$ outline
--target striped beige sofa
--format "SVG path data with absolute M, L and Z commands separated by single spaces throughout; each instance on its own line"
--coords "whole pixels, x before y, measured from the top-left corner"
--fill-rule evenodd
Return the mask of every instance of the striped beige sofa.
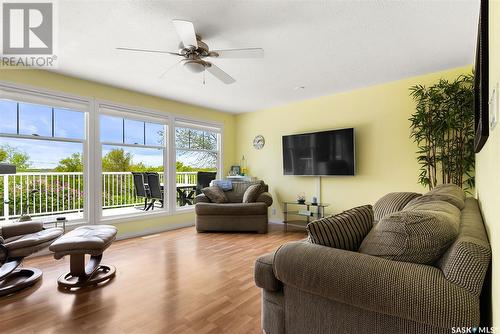
M 477 200 L 471 197 L 462 201 L 458 219 L 458 235 L 438 261 L 429 265 L 397 261 L 381 257 L 319 245 L 306 240 L 282 245 L 278 250 L 257 259 L 255 266 L 255 282 L 262 290 L 262 326 L 266 334 L 343 333 L 452 333 L 452 327 L 467 327 L 480 325 L 480 304 L 479 297 L 491 257 L 490 248 Z M 408 195 L 409 199 L 397 199 L 398 193 L 374 204 L 375 217 L 382 218 L 393 210 L 408 210 L 404 204 L 419 195 Z M 420 202 L 429 202 L 446 197 L 446 191 L 441 190 L 441 194 L 424 195 Z

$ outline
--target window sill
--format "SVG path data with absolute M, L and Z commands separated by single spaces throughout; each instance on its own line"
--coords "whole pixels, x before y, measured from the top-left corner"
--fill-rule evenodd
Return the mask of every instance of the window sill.
M 139 221 L 143 220 L 150 219 L 173 216 L 181 214 L 194 213 L 194 205 L 184 207 L 176 208 L 174 212 L 159 210 L 155 212 L 142 213 L 121 215 L 106 217 L 101 217 L 101 218 L 98 224 L 116 224 L 128 222 Z M 92 225 L 91 223 L 81 219 L 78 220 L 72 220 L 66 222 L 66 230 L 68 231 L 80 226 L 88 225 Z M 31 221 L 38 222 L 42 222 L 44 226 L 49 227 L 56 227 L 55 220 L 40 217 L 36 217 Z M 17 220 L 9 220 L 5 222 L 17 223 Z M 62 223 L 58 223 L 57 227 L 62 227 Z
M 150 219 L 173 216 L 177 214 L 182 214 L 194 212 L 194 207 L 185 209 L 181 210 L 177 209 L 173 212 L 165 211 L 160 211 L 144 213 L 132 214 L 116 216 L 108 217 L 101 217 L 100 223 L 105 224 L 107 223 L 112 224 L 117 224 L 129 222 L 145 220 Z
M 176 207 L 175 209 L 175 213 L 183 213 L 194 212 L 194 205 L 190 205 L 192 206 Z

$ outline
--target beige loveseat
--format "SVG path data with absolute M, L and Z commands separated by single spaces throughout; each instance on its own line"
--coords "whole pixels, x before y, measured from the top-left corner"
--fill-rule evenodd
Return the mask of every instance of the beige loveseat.
M 262 290 L 262 326 L 267 334 L 292 333 L 296 334 L 359 333 L 451 333 L 453 327 L 470 327 L 480 325 L 480 304 L 479 297 L 491 257 L 490 248 L 477 200 L 467 197 L 457 219 L 458 235 L 438 261 L 430 265 L 396 261 L 381 257 L 318 245 L 305 241 L 288 243 L 280 247 L 276 252 L 263 256 L 255 262 L 255 282 Z
M 272 205 L 273 201 L 272 197 L 268 192 L 268 186 L 262 181 L 243 181 L 239 182 L 235 181 L 232 184 L 232 190 L 224 192 L 228 198 L 230 203 L 211 203 L 209 199 L 203 193 L 195 197 L 195 205 L 196 219 L 195 224 L 198 232 L 222 231 L 249 231 L 261 233 L 266 233 L 268 229 L 268 207 Z M 255 203 L 242 203 L 244 192 L 252 184 L 261 184 L 260 193 Z

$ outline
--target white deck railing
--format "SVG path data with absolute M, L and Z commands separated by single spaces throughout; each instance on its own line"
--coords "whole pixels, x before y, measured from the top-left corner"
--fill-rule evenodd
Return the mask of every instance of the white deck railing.
M 32 216 L 40 216 L 74 212 L 82 212 L 84 207 L 84 184 L 83 173 L 79 172 L 29 172 L 1 176 L 4 180 L 0 180 L 0 195 L 4 204 L 0 206 L 0 220 L 6 220 L 16 218 L 23 214 L 29 198 L 29 205 L 26 213 Z M 132 175 L 130 172 L 102 172 L 102 181 L 103 209 L 134 206 L 144 202 L 144 199 L 136 197 Z M 191 185 L 197 185 L 197 172 L 176 172 L 176 184 Z M 163 174 L 160 172 L 160 182 L 163 182 Z M 39 191 L 31 194 L 32 190 Z

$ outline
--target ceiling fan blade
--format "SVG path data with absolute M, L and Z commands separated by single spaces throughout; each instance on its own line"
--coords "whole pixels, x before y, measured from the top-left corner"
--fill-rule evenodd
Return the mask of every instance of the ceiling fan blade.
M 128 51 L 142 52 L 153 53 L 169 54 L 172 55 L 181 56 L 181 55 L 175 52 L 171 52 L 167 51 L 157 50 L 144 49 L 132 48 L 118 47 L 116 48 L 117 50 Z
M 211 50 L 210 53 L 217 53 L 219 58 L 262 58 L 264 55 L 264 50 L 261 48 L 240 48 L 242 49 L 238 49 L 216 50 Z
M 218 67 L 212 63 L 211 62 L 209 67 L 208 65 L 205 69 L 218 79 L 226 84 L 231 84 L 235 82 L 236 80 L 228 74 Z
M 169 67 L 163 72 L 162 73 L 159 77 L 161 79 L 170 71 L 174 68 L 183 61 L 182 60 L 182 59 L 178 61 Z
M 193 23 L 189 21 L 181 20 L 173 20 L 173 23 L 178 35 L 184 46 L 188 48 L 188 47 L 192 46 L 198 49 L 198 45 L 195 31 Z

